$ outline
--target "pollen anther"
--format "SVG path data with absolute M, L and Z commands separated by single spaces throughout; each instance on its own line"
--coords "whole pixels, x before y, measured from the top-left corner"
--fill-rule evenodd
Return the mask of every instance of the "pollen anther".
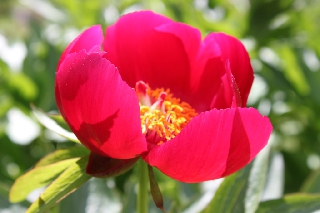
M 180 99 L 173 97 L 173 96 L 169 89 L 165 91 L 164 89 L 160 89 L 152 90 L 148 87 L 146 95 L 150 98 L 151 102 L 151 106 L 147 106 L 140 102 L 140 114 L 142 130 L 142 133 L 145 134 L 148 141 L 157 145 L 160 145 L 166 141 L 172 139 L 181 132 L 181 131 L 187 124 L 191 119 L 197 115 L 196 111 L 186 102 L 181 102 Z

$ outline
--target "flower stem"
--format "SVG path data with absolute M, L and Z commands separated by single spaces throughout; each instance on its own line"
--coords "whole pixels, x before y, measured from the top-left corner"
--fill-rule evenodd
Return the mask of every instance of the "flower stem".
M 139 168 L 138 169 L 139 174 L 138 172 L 139 179 L 138 186 L 137 205 L 137 213 L 148 213 L 148 183 L 149 185 L 148 176 L 148 168 L 146 163 L 141 159 L 140 159 L 138 163 Z

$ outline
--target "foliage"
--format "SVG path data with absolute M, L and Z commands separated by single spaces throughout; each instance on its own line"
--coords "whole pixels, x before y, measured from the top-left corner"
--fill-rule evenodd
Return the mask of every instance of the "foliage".
M 255 212 L 246 204 L 251 201 L 258 212 L 297 212 L 309 212 L 319 208 L 320 180 L 319 176 L 320 160 L 320 97 L 318 93 L 320 89 L 320 49 L 318 36 L 320 32 L 319 18 L 320 0 L 264 0 L 256 1 L 240 0 L 236 1 L 206 0 L 163 0 L 125 0 L 121 1 L 111 0 L 102 1 L 76 0 L 45 0 L 1 0 L 0 5 L 0 167 L 0 211 L 21 212 L 30 206 L 29 200 L 16 204 L 9 203 L 9 190 L 17 178 L 28 171 L 32 172 L 55 165 L 53 161 L 38 168 L 36 162 L 43 157 L 59 149 L 66 150 L 76 145 L 73 141 L 64 140 L 36 123 L 35 118 L 46 114 L 30 114 L 30 102 L 47 112 L 57 112 L 54 97 L 54 78 L 57 61 L 63 49 L 81 30 L 90 25 L 99 23 L 104 27 L 114 22 L 120 14 L 139 9 L 151 9 L 175 20 L 184 22 L 200 29 L 204 35 L 212 31 L 222 31 L 242 39 L 250 53 L 256 76 L 248 104 L 258 108 L 260 112 L 269 116 L 274 127 L 270 153 L 270 168 L 264 159 L 260 161 L 267 170 L 258 171 L 268 173 L 266 180 L 258 182 L 250 177 L 250 172 L 254 172 L 254 164 L 225 179 L 213 198 L 214 190 L 204 187 L 214 185 L 217 181 L 200 184 L 185 184 L 174 181 L 155 170 L 155 174 L 164 199 L 164 208 L 170 212 L 210 212 L 210 208 L 218 208 L 225 212 Z M 131 212 L 135 207 L 135 197 L 136 169 L 117 177 L 104 180 L 92 179 L 57 205 L 51 212 L 91 212 L 103 212 L 107 207 L 112 212 Z M 279 172 L 272 162 L 276 159 L 275 154 L 284 160 L 284 169 L 279 168 L 285 179 L 277 190 L 285 194 L 283 198 L 266 195 L 268 190 L 263 188 L 273 175 Z M 250 190 L 259 191 L 259 198 L 250 198 Z M 18 119 L 19 126 L 14 119 L 18 111 L 27 117 Z M 56 123 L 67 128 L 59 118 L 52 116 Z M 66 194 L 58 194 L 56 200 L 48 201 L 54 203 Z M 150 201 L 150 209 L 155 212 L 156 207 Z M 233 186 L 235 179 L 243 184 Z M 222 194 L 228 194 L 228 201 L 224 200 Z M 274 199 L 258 203 L 266 197 Z M 86 177 L 80 176 L 79 186 Z M 68 186 L 68 193 L 76 186 Z M 35 135 L 29 135 L 33 126 Z M 304 195 L 298 192 L 315 193 Z M 230 202 L 234 203 L 232 207 L 226 205 Z M 12 136 L 12 128 L 17 135 Z M 56 125 L 51 126 L 56 131 Z M 68 167 L 67 172 L 73 168 Z

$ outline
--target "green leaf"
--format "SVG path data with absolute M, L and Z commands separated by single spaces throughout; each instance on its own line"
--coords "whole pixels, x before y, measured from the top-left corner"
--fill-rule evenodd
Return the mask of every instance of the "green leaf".
M 56 178 L 67 168 L 73 163 L 77 161 L 80 158 L 74 158 L 72 159 L 64 160 L 56 163 L 43 166 L 36 167 L 18 178 L 14 183 L 10 191 L 9 197 L 10 201 L 11 202 L 16 203 L 14 202 L 19 202 L 25 200 L 29 193 L 35 189 L 36 189 L 49 184 Z
M 84 147 L 82 146 L 75 146 L 69 148 L 56 150 L 55 152 L 49 154 L 40 160 L 35 166 L 36 167 L 52 164 L 53 164 L 60 161 L 73 158 L 79 158 L 84 156 L 89 155 L 90 151 Z
M 257 208 L 258 208 L 260 201 L 261 195 L 265 186 L 265 183 L 267 174 L 269 158 L 269 154 L 270 150 L 269 146 L 267 146 L 261 151 L 255 159 L 251 168 L 249 180 L 245 198 L 245 212 L 248 213 L 255 213 Z
M 163 199 L 162 194 L 158 185 L 153 169 L 149 164 L 148 166 L 148 172 L 150 184 L 150 188 L 151 194 L 153 198 L 155 205 L 156 203 L 157 208 L 161 209 L 164 213 L 165 212 L 163 204 Z
M 24 73 L 22 72 L 18 72 L 20 73 L 13 73 L 11 74 L 9 79 L 8 80 L 8 84 L 10 89 L 17 92 L 19 95 L 20 96 L 26 99 L 31 101 L 35 99 L 36 98 L 38 94 L 38 90 L 35 84 L 31 78 Z
M 235 213 L 244 212 L 244 201 L 245 193 L 250 172 L 251 167 L 251 163 L 244 168 L 236 173 L 232 175 L 227 177 L 222 183 L 218 189 L 213 199 L 203 212 L 204 213 L 209 213 L 213 212 L 218 213 Z
M 183 207 L 183 209 L 182 213 L 189 213 L 200 212 L 204 210 L 208 205 L 213 198 L 216 191 L 220 185 L 223 181 L 223 179 L 216 179 L 218 180 L 209 181 L 201 184 L 202 186 L 197 189 L 193 190 L 192 194 L 193 194 L 194 198 L 192 196 L 187 205 Z
M 38 213 L 45 212 L 54 205 L 81 186 L 84 183 L 92 177 L 90 175 L 86 174 L 85 170 L 88 160 L 88 156 L 83 157 L 70 166 L 50 185 L 48 187 L 34 203 L 30 207 L 25 213 Z
M 112 179 L 108 179 L 92 178 L 84 184 L 73 193 L 64 199 L 59 203 L 60 208 L 59 209 L 61 213 L 106 213 L 118 213 L 122 212 L 122 206 L 123 200 L 120 199 L 120 195 L 118 190 L 114 187 L 109 184 L 114 183 Z M 135 198 L 127 198 L 130 199 L 135 200 Z M 121 198 L 125 198 L 122 195 Z M 126 193 L 126 198 L 128 195 Z
M 282 154 L 277 151 L 275 153 L 274 151 L 270 157 L 270 161 L 264 190 L 262 195 L 261 200 L 265 201 L 267 200 L 276 199 L 280 198 L 284 196 L 284 186 L 285 164 L 284 159 Z
M 313 172 L 309 176 L 303 184 L 301 188 L 301 192 L 312 193 L 320 193 L 320 169 L 317 170 Z
M 41 110 L 37 108 L 33 105 L 31 105 L 32 113 L 37 120 L 43 125 L 50 130 L 71 141 L 78 143 L 80 143 L 76 136 L 71 132 L 70 132 L 58 125 L 56 121 L 55 121 L 51 118 L 45 113 Z
M 320 194 L 291 194 L 293 195 L 288 195 L 280 199 L 273 200 L 262 202 L 259 206 L 257 213 L 273 213 L 277 212 L 286 213 L 309 213 L 320 209 Z
M 310 92 L 310 88 L 303 71 L 297 62 L 298 61 L 296 56 L 293 50 L 290 45 L 287 45 L 282 43 L 282 44 L 277 45 L 277 49 L 281 58 L 283 61 L 284 68 L 283 71 L 285 76 L 291 83 L 301 95 L 308 95 Z

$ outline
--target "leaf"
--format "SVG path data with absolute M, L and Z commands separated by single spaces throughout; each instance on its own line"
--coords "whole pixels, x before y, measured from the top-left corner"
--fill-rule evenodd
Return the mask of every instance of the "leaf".
M 149 164 L 148 167 L 148 172 L 150 184 L 150 188 L 151 194 L 153 198 L 155 205 L 156 203 L 157 208 L 161 209 L 164 213 L 165 213 L 164 207 L 163 204 L 163 199 L 162 194 L 158 185 L 153 169 Z
M 10 201 L 14 203 L 19 202 L 25 200 L 29 193 L 35 189 L 36 189 L 49 184 L 56 178 L 67 168 L 73 163 L 77 161 L 80 158 L 74 158 L 72 159 L 64 160 L 56 163 L 43 166 L 40 166 L 33 169 L 21 176 L 15 181 L 10 191 L 9 197 Z
M 81 186 L 84 183 L 92 177 L 85 173 L 85 168 L 87 164 L 88 158 L 87 156 L 83 157 L 70 166 L 50 185 L 48 187 L 41 195 L 29 208 L 25 213 L 39 213 L 44 212 L 54 205 Z
M 10 90 L 18 92 L 17 93 L 17 94 L 26 100 L 30 100 L 31 101 L 35 99 L 38 95 L 38 91 L 37 87 L 32 79 L 24 73 L 22 72 L 18 72 L 20 73 L 11 73 L 9 78 L 7 79 L 8 81 L 8 85 L 10 89 Z
M 310 88 L 306 78 L 303 71 L 297 62 L 297 57 L 290 45 L 287 45 L 283 43 L 278 45 L 277 44 L 277 49 L 281 58 L 283 61 L 284 68 L 283 71 L 285 76 L 291 83 L 301 95 L 308 95 L 310 92 Z
M 273 200 L 267 201 L 261 203 L 258 208 L 257 213 L 273 213 L 277 212 L 286 213 L 309 213 L 320 209 L 320 194 L 291 194 L 293 195 L 288 195 L 280 199 Z
M 225 179 L 221 178 L 219 179 L 208 181 L 201 183 L 201 189 L 200 193 L 199 191 L 194 192 L 194 194 L 199 195 L 196 199 L 192 199 L 182 212 L 183 213 L 189 213 L 200 212 L 206 208 L 213 198 L 217 190 L 223 181 Z
M 300 191 L 302 192 L 311 193 L 320 193 L 320 169 L 318 169 L 310 174 L 309 176 L 303 184 Z
M 232 175 L 227 177 L 222 183 L 218 189 L 213 199 L 203 212 L 204 213 L 209 213 L 213 212 L 218 213 L 230 213 L 234 212 L 235 213 L 244 212 L 244 197 L 249 176 L 251 167 L 251 163 L 244 168 L 236 173 Z
M 0 195 L 3 195 L 4 197 L 8 197 L 9 192 L 10 190 L 10 186 L 8 184 L 1 181 L 0 182 Z
M 74 146 L 74 147 L 63 149 L 56 150 L 55 152 L 49 154 L 40 160 L 35 166 L 36 167 L 42 166 L 55 163 L 60 161 L 63 160 L 82 157 L 90 154 L 89 150 L 85 148 L 82 146 Z
M 264 191 L 263 192 L 261 199 L 261 201 L 264 201 L 273 199 L 277 199 L 283 197 L 284 189 L 284 175 L 285 168 L 284 161 L 282 153 L 276 152 L 272 154 L 268 173 Z
M 114 184 L 114 180 L 110 178 L 106 179 L 92 178 L 84 184 L 82 186 L 59 203 L 60 209 L 59 209 L 61 213 L 69 213 L 73 212 L 80 213 L 118 213 L 122 212 L 122 203 L 120 199 L 120 195 L 117 190 L 112 184 Z M 132 207 L 130 212 L 132 213 Z
M 53 213 L 52 210 L 54 207 L 58 207 L 55 209 L 59 209 L 55 212 L 57 213 L 90 213 L 90 211 L 88 211 L 88 205 L 91 204 L 88 198 L 90 194 L 89 189 L 89 182 L 91 182 L 91 180 L 95 180 L 96 179 L 91 179 L 85 183 L 75 191 L 69 195 L 59 202 L 59 204 L 50 209 L 48 212 Z M 96 213 L 98 212 L 94 211 L 92 212 Z
M 11 202 L 19 202 L 25 200 L 29 193 L 35 189 L 49 184 L 56 178 L 70 165 L 76 161 L 81 157 L 89 154 L 89 151 L 85 148 L 81 146 L 76 146 L 74 147 L 57 150 L 41 159 L 35 166 L 35 167 L 17 179 L 11 188 L 9 197 Z
M 55 121 L 51 118 L 45 113 L 41 110 L 37 108 L 33 105 L 31 105 L 32 113 L 37 120 L 43 125 L 50 130 L 71 141 L 78 143 L 80 143 L 76 136 L 73 133 L 66 130 L 59 125 L 58 125 L 56 121 Z
M 290 81 L 288 81 L 281 70 L 279 70 L 279 68 L 265 61 L 261 61 L 263 65 L 267 68 L 268 72 L 264 72 L 258 73 L 268 82 L 273 82 L 272 86 L 277 87 L 275 88 L 281 89 L 285 91 L 290 90 L 296 91 L 296 88 L 292 85 Z
M 248 213 L 255 213 L 255 212 L 259 205 L 260 201 L 261 195 L 265 186 L 265 183 L 267 174 L 269 158 L 269 154 L 270 150 L 269 146 L 267 146 L 261 151 L 255 159 L 252 166 L 250 173 L 249 181 L 248 186 L 245 197 L 245 212 Z

